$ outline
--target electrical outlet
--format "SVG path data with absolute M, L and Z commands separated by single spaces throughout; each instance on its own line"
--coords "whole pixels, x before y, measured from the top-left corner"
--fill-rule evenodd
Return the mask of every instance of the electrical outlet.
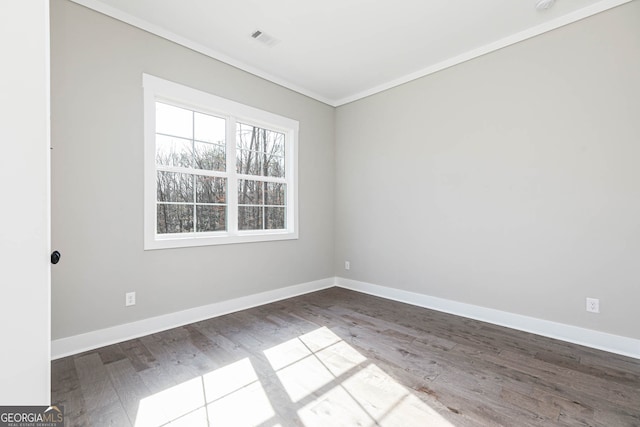
M 599 299 L 593 298 L 586 298 L 586 309 L 588 312 L 599 313 Z
M 345 262 L 344 266 L 345 270 L 350 270 L 350 263 L 349 261 L 345 261 Z
M 132 306 L 136 304 L 136 293 L 134 292 L 129 292 L 125 294 L 125 306 Z

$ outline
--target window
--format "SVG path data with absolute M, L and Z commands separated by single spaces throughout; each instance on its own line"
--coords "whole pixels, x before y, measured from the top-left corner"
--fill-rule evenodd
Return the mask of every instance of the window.
M 144 74 L 145 158 L 145 249 L 154 249 L 290 239 L 297 239 L 297 143 L 298 125 L 296 121 L 149 75 Z

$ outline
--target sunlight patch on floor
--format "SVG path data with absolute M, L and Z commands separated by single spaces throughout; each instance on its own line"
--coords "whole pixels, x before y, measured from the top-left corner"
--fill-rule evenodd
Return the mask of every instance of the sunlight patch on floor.
M 389 426 L 431 426 L 454 427 L 448 421 L 377 366 L 327 328 L 324 327 L 264 351 L 267 357 L 292 401 L 306 403 L 298 411 L 299 416 L 305 426 L 350 425 L 369 425 L 374 422 Z
M 293 339 L 264 351 L 267 358 L 292 401 L 296 402 L 320 389 L 335 380 L 337 376 L 349 370 L 366 360 L 363 356 L 346 344 L 336 335 L 327 328 L 321 328 L 312 332 Z
M 358 404 L 377 421 L 382 425 L 415 426 L 453 426 L 445 420 L 433 409 L 398 383 L 375 364 L 371 364 L 342 382 L 342 386 Z
M 207 399 L 207 403 L 216 400 L 233 393 L 248 385 L 258 382 L 258 377 L 249 359 L 245 358 L 236 362 L 211 372 L 203 376 L 204 389 Z
M 260 425 L 279 426 L 280 416 L 274 406 L 290 416 L 296 413 L 304 426 L 371 425 L 377 423 L 384 426 L 419 426 L 454 427 L 435 411 L 368 359 L 325 326 L 265 350 L 264 354 L 274 372 L 261 372 L 259 377 L 252 363 L 266 363 L 248 357 L 140 400 L 134 427 L 181 426 L 195 427 L 206 426 L 253 426 Z
M 198 377 L 162 391 L 146 398 L 140 400 L 135 425 L 137 427 L 141 427 L 160 426 L 204 407 L 205 402 L 201 377 Z
M 211 425 L 218 426 L 257 426 L 275 416 L 274 410 L 266 393 L 261 384 L 258 382 L 250 385 L 215 401 L 207 406 Z
M 197 410 L 181 417 L 165 425 L 168 427 L 209 427 L 206 409 L 205 408 L 201 408 Z M 139 425 L 136 422 L 136 427 Z
M 167 425 L 195 427 L 213 425 L 258 425 L 276 415 L 249 359 L 246 358 L 143 399 L 139 403 L 135 427 L 147 427 Z

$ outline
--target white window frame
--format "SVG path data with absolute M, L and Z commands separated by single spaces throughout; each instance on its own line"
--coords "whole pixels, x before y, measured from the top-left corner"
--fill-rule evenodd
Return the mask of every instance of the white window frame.
M 297 187 L 298 173 L 297 160 L 299 123 L 294 120 L 233 101 L 199 90 L 143 73 L 144 121 L 144 250 L 242 243 L 298 239 L 298 200 Z M 163 102 L 223 118 L 227 121 L 226 132 L 226 164 L 227 190 L 227 231 L 157 234 L 157 191 L 156 144 L 155 140 L 156 130 L 156 101 Z M 236 172 L 236 122 L 258 126 L 285 134 L 286 228 L 275 230 L 238 230 L 237 220 L 238 204 L 237 184 L 239 179 L 255 179 L 261 181 L 273 181 L 270 177 L 242 175 Z

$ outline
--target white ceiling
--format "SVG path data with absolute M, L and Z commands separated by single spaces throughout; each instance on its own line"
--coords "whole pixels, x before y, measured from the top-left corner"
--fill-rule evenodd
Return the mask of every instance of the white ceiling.
M 557 0 L 552 8 L 542 11 L 536 10 L 534 0 L 289 0 L 73 0 L 78 3 L 139 27 L 331 105 L 338 106 L 439 70 L 625 3 L 632 0 Z M 280 41 L 275 46 L 269 47 L 251 38 L 251 34 L 258 29 Z

